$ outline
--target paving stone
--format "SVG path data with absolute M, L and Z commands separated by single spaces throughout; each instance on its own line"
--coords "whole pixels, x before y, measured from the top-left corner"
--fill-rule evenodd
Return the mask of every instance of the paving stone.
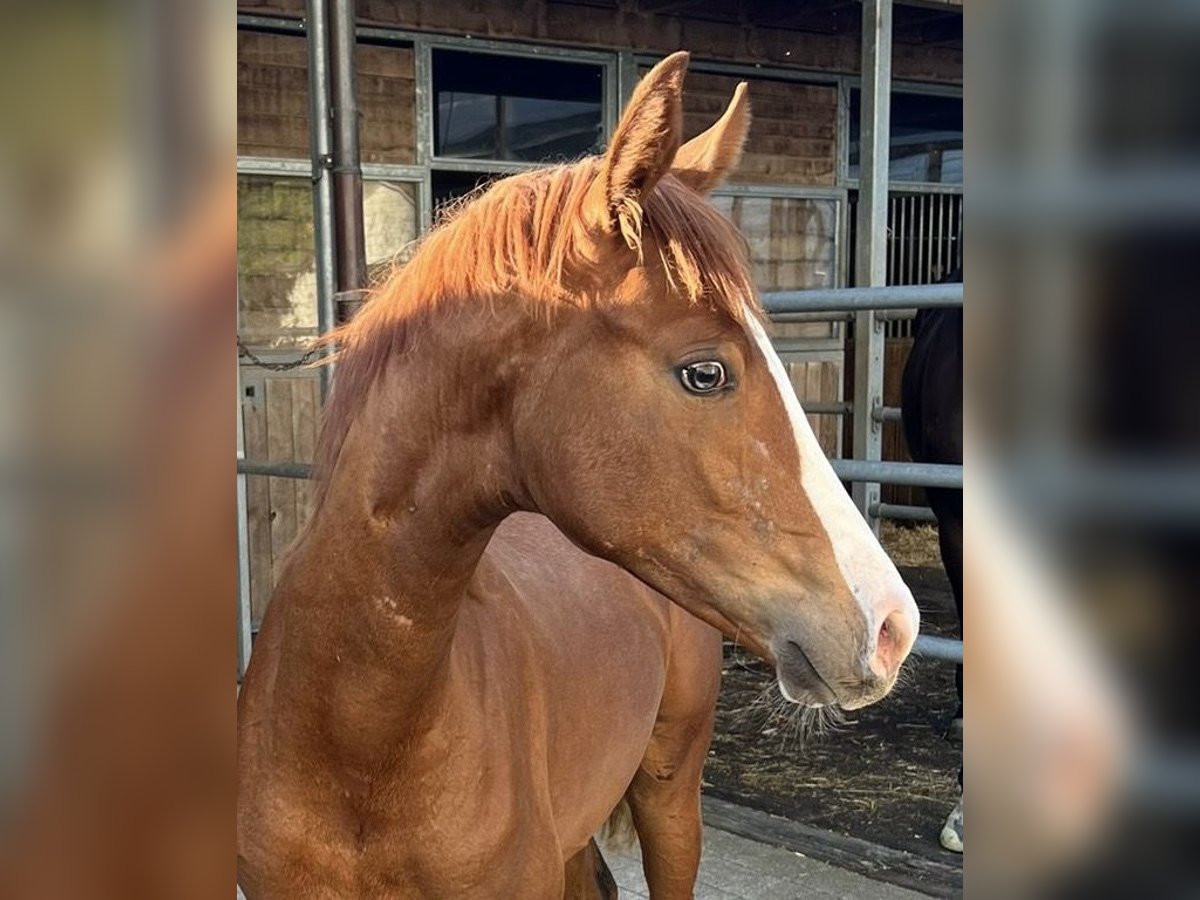
M 711 828 L 705 828 L 704 851 L 695 895 L 697 900 L 850 900 L 925 900 L 920 894 L 817 861 L 788 850 L 763 844 Z M 606 859 L 621 890 L 621 899 L 646 900 L 647 890 L 641 871 L 640 858 L 635 850 L 629 855 L 606 854 Z

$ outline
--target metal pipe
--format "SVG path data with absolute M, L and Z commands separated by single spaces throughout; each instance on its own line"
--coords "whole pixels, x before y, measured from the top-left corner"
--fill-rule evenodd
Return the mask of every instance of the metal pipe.
M 237 592 L 237 683 L 241 683 L 249 663 L 252 644 L 252 617 L 249 568 L 248 502 L 246 476 L 239 472 L 235 477 L 236 500 L 237 566 L 238 585 Z M 236 396 L 237 457 L 239 464 L 244 458 L 244 426 L 241 402 L 241 366 L 237 365 L 238 390 Z
M 845 415 L 850 414 L 853 410 L 853 404 L 849 402 L 827 402 L 805 401 L 801 401 L 803 410 L 806 414 L 821 415 Z
M 902 410 L 898 407 L 883 406 L 872 409 L 872 417 L 879 422 L 900 422 L 902 419 Z
M 831 459 L 831 463 L 836 474 L 842 481 L 963 489 L 963 466 L 901 462 L 872 461 L 853 459 Z
M 799 291 L 766 292 L 761 297 L 764 308 L 769 315 L 815 312 L 880 310 L 904 310 L 922 307 L 953 307 L 963 305 L 963 284 L 949 284 L 864 287 Z
M 936 517 L 930 507 L 890 504 L 881 502 L 873 508 L 873 514 L 881 518 L 890 519 L 898 521 L 907 521 L 929 523 L 936 523 Z
M 912 652 L 917 655 L 928 658 L 937 659 L 961 664 L 963 660 L 962 642 L 959 640 L 930 635 L 918 635 L 914 644 Z
M 769 313 L 770 318 L 776 323 L 803 323 L 816 322 L 820 323 L 853 321 L 853 314 L 846 312 L 839 312 L 828 311 L 822 312 L 774 313 Z
M 882 288 L 886 283 L 892 44 L 892 0 L 862 0 L 860 169 L 856 240 L 856 285 Z M 882 457 L 882 427 L 872 419 L 871 410 L 882 403 L 885 335 L 880 321 L 874 316 L 875 305 L 856 308 L 854 359 L 854 401 L 852 440 L 854 457 L 875 462 Z M 870 517 L 869 509 L 881 499 L 879 484 L 863 481 L 852 485 L 854 502 L 877 534 L 879 521 Z
M 355 33 L 355 16 L 353 0 L 328 0 L 333 142 L 332 163 L 337 283 L 336 305 L 338 322 L 348 321 L 361 306 L 368 279 L 365 252 L 365 235 L 363 219 L 363 184 L 359 136 L 360 113 L 356 98 Z
M 288 462 L 273 462 L 254 460 L 248 460 L 240 458 L 237 461 L 237 474 L 255 475 L 299 479 L 307 479 L 313 477 L 312 466 L 304 463 Z
M 333 218 L 333 190 L 329 169 L 332 164 L 332 137 L 330 127 L 330 106 L 328 60 L 328 26 L 324 0 L 306 0 L 308 52 L 310 150 L 312 163 L 314 248 L 318 333 L 323 335 L 335 326 L 335 246 L 331 225 Z M 322 398 L 327 397 L 334 367 L 328 364 L 318 370 Z

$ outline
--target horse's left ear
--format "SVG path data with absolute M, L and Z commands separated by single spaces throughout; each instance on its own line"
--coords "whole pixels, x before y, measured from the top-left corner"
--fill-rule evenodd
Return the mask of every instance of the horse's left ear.
M 682 146 L 677 153 L 670 173 L 700 193 L 708 193 L 718 186 L 736 166 L 740 159 L 750 123 L 750 112 L 746 82 L 740 82 L 727 110 L 714 125 Z
M 600 174 L 590 193 L 585 213 L 589 221 L 608 233 L 619 233 L 629 247 L 641 255 L 642 201 L 669 170 L 682 141 L 682 85 L 689 58 L 688 52 L 679 51 L 661 61 L 638 84 L 602 161 Z

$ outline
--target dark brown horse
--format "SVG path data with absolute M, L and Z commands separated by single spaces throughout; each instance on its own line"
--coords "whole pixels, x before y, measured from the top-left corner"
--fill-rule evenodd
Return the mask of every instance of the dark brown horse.
M 699 787 L 719 680 L 720 630 L 775 665 L 783 694 L 801 704 L 858 707 L 886 695 L 917 633 L 917 607 L 821 453 L 761 323 L 740 237 L 704 198 L 736 163 L 749 121 L 743 87 L 714 128 L 683 145 L 681 93 L 687 54 L 662 61 L 639 85 L 604 157 L 505 179 L 471 202 L 427 238 L 415 256 L 337 336 L 339 369 L 322 436 L 323 492 L 310 525 L 283 566 L 239 702 L 239 874 L 248 897 L 560 898 L 603 895 L 603 866 L 592 838 L 624 796 L 629 801 L 655 899 L 691 897 L 700 851 Z
M 903 426 L 910 454 L 918 462 L 962 465 L 964 456 L 963 419 L 963 307 L 925 308 L 918 312 L 914 326 L 914 342 L 902 376 Z M 963 493 L 962 489 L 926 488 L 926 494 L 937 521 L 941 558 L 951 585 L 961 626 L 963 611 L 964 546 L 963 541 Z M 943 847 L 963 853 L 963 805 L 961 799 L 947 819 L 940 838 Z M 962 725 L 963 671 L 961 663 L 956 672 L 959 707 L 954 718 L 954 725 L 961 736 Z M 944 279 L 945 283 L 962 283 L 962 271 L 958 270 Z

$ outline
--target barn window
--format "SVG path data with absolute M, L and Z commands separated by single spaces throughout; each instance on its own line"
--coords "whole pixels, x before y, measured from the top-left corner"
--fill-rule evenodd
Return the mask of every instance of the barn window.
M 959 184 L 963 183 L 963 101 L 961 97 L 897 92 L 891 96 L 891 115 L 889 181 L 918 183 Z M 849 115 L 849 176 L 853 181 L 859 178 L 859 159 L 861 92 L 856 89 L 851 91 Z
M 434 150 L 437 157 L 528 162 L 552 162 L 568 160 L 599 150 L 603 139 L 603 70 L 601 66 L 557 60 L 474 53 L 437 48 L 432 53 L 434 100 Z

